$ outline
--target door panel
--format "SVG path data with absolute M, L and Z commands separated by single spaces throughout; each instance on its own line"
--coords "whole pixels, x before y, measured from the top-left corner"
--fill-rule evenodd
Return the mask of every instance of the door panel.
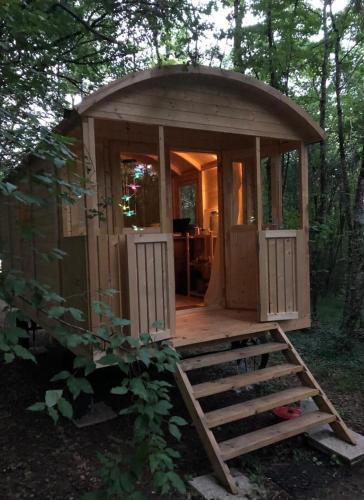
M 251 310 L 257 310 L 258 304 L 258 266 L 257 243 L 257 233 L 256 226 L 250 225 L 236 225 L 231 228 L 227 235 L 226 255 L 228 263 L 226 275 L 226 299 L 227 307 L 232 308 Z
M 300 276 L 304 276 L 307 272 L 305 260 L 300 259 L 303 241 L 301 231 L 295 230 L 268 230 L 259 232 L 259 278 L 260 300 L 260 317 L 261 321 L 269 321 L 299 319 L 299 302 L 302 302 L 302 292 L 305 288 L 305 284 L 300 280 Z
M 150 333 L 155 340 L 161 340 L 173 336 L 175 332 L 175 288 L 174 277 L 173 238 L 171 234 L 160 233 L 150 234 L 135 233 L 126 235 L 127 247 L 129 294 L 129 309 L 131 325 L 131 333 L 132 337 L 138 337 L 140 333 Z
M 254 209 L 254 178 L 251 163 L 248 159 L 244 159 L 244 151 L 225 151 L 222 155 L 223 212 L 224 248 L 225 261 L 226 307 L 235 309 L 258 310 L 258 264 L 257 241 L 257 228 L 255 224 Z

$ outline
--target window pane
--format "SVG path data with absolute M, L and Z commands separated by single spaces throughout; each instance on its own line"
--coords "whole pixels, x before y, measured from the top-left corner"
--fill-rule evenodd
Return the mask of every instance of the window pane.
M 120 205 L 123 215 L 124 223 L 124 227 L 130 228 L 134 226 L 139 227 L 149 227 L 158 226 L 160 221 L 159 208 L 159 175 L 157 162 L 151 162 L 149 163 L 137 160 L 131 157 L 130 159 L 123 159 L 121 162 L 121 200 Z
M 196 184 L 187 184 L 180 187 L 179 193 L 180 203 L 180 218 L 189 218 L 191 224 L 196 224 Z
M 284 229 L 299 229 L 300 225 L 299 187 L 300 189 L 299 178 L 300 167 L 299 160 L 299 152 L 295 150 L 282 155 L 283 185 L 283 225 Z

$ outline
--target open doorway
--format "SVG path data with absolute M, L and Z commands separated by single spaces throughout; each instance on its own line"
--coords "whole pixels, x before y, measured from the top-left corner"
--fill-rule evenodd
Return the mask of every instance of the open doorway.
M 217 157 L 216 153 L 171 150 L 170 155 L 170 163 L 172 182 L 173 220 L 175 277 L 176 295 L 176 309 L 181 310 L 205 306 L 213 269 L 214 260 L 216 256 L 219 213 L 217 163 Z

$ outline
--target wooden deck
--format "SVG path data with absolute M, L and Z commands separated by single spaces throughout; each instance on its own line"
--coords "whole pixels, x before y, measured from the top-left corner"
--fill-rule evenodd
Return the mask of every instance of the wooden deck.
M 181 311 L 177 312 L 176 323 L 176 336 L 172 339 L 173 345 L 177 348 L 191 346 L 199 344 L 205 344 L 231 338 L 236 340 L 257 332 L 273 329 L 277 327 L 277 323 L 273 322 L 257 322 L 256 313 L 249 311 L 243 311 L 237 310 L 200 308 L 198 309 Z

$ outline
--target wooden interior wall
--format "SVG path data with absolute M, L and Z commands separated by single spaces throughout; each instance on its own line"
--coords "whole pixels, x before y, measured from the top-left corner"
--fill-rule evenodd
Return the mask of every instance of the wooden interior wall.
M 203 221 L 202 225 L 204 229 L 208 229 L 210 225 L 210 212 L 214 210 L 218 211 L 218 185 L 217 170 L 217 166 L 202 171 L 202 195 L 203 217 Z

